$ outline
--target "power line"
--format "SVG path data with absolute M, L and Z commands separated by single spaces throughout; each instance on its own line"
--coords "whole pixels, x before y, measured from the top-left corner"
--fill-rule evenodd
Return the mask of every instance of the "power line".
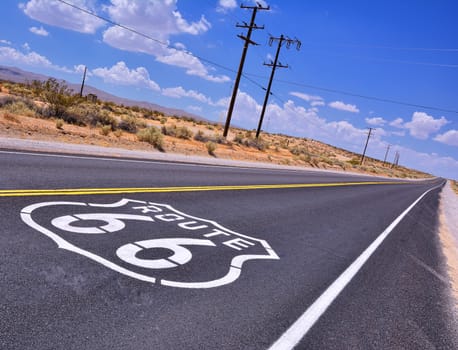
M 458 52 L 458 48 L 436 48 L 414 47 L 397 47 L 393 46 L 371 45 L 364 45 L 342 44 L 333 44 L 319 43 L 319 44 L 307 42 L 303 45 L 308 45 L 319 46 L 351 48 L 376 49 L 394 50 L 401 51 L 419 51 L 442 52 Z

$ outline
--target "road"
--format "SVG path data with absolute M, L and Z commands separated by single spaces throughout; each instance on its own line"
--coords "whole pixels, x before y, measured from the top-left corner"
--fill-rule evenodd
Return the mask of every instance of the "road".
M 377 179 L 366 176 L 303 171 L 254 169 L 80 156 L 65 156 L 24 152 L 0 151 L 0 316 L 0 349 L 275 349 L 458 349 L 456 316 L 451 306 L 450 288 L 437 234 L 438 214 L 438 195 L 443 181 L 439 179 L 412 182 Z

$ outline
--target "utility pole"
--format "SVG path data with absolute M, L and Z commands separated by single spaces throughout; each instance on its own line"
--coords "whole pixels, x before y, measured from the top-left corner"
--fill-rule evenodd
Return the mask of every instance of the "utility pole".
M 234 85 L 231 99 L 228 111 L 224 130 L 223 137 L 227 137 L 228 132 L 237 94 L 240 81 L 246 56 L 249 44 L 258 45 L 258 44 L 251 40 L 252 29 L 264 29 L 264 26 L 258 26 L 254 23 L 256 16 L 258 10 L 270 10 L 270 6 L 264 7 L 258 3 L 257 6 L 247 6 L 241 5 L 241 8 L 246 9 L 252 9 L 252 15 L 251 20 L 249 25 L 245 22 L 242 24 L 236 24 L 236 27 L 243 28 L 247 28 L 248 30 L 246 37 L 242 35 L 236 35 L 244 41 L 244 45 L 240 62 L 236 78 Z
M 387 164 L 386 163 L 387 157 L 391 146 L 389 143 L 387 146 L 386 152 L 384 158 L 383 165 Z
M 367 139 L 365 145 L 363 153 L 361 159 L 360 165 L 362 165 L 364 161 L 365 157 L 365 155 L 367 148 L 369 140 L 371 136 L 372 130 L 376 129 L 371 127 L 370 126 Z
M 279 54 L 283 43 L 285 42 L 288 49 L 292 44 L 296 44 L 297 51 L 299 50 L 301 45 L 300 41 L 296 39 L 290 39 L 282 35 L 279 37 L 270 37 L 269 43 L 270 47 L 274 41 L 278 41 L 277 49 L 274 61 L 270 63 L 262 63 L 266 66 L 272 67 L 271 74 L 266 93 L 262 109 L 258 126 L 256 134 L 256 138 L 258 138 L 261 130 L 263 120 L 267 105 L 274 76 L 276 68 L 288 68 L 288 65 L 282 65 L 281 62 L 278 62 Z
M 400 155 L 399 151 L 396 151 L 395 155 L 391 168 L 395 167 L 393 166 L 398 166 Z
M 80 97 L 84 96 L 83 95 L 83 92 L 85 81 L 87 69 L 87 66 L 85 66 L 83 77 L 83 78 L 80 91 Z

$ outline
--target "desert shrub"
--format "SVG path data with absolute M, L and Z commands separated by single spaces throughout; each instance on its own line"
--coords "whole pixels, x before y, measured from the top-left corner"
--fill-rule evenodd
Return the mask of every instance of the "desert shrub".
M 214 153 L 217 147 L 217 144 L 211 141 L 208 141 L 206 144 L 206 146 L 207 150 L 210 155 L 214 155 Z
M 78 102 L 78 97 L 72 94 L 74 92 L 66 86 L 68 85 L 58 81 L 54 78 L 50 78 L 44 82 L 36 81 L 32 82 L 36 94 L 45 100 L 48 104 L 48 115 L 56 117 L 61 117 L 66 113 L 67 109 Z
M 300 155 L 299 153 L 299 159 L 304 162 L 309 163 L 311 161 L 311 157 L 310 155 L 301 153 Z
M 356 157 L 351 158 L 353 159 L 346 161 L 350 164 L 354 166 L 359 165 L 360 163 L 360 159 Z
M 113 132 L 116 137 L 119 138 L 122 136 L 123 132 L 122 130 L 118 129 L 117 130 Z
M 243 142 L 243 134 L 241 133 L 237 133 L 235 136 L 233 141 L 238 144 L 242 144 Z
M 176 136 L 179 138 L 186 139 L 190 139 L 192 136 L 192 132 L 187 127 L 183 126 L 177 128 Z
M 206 142 L 208 139 L 204 133 L 200 130 L 198 130 L 194 136 L 194 140 L 202 142 Z
M 167 122 L 167 118 L 166 117 L 162 117 L 160 120 L 161 125 L 162 124 L 165 124 Z
M 56 122 L 56 128 L 61 130 L 62 128 L 63 130 L 64 121 L 61 119 L 57 119 Z
M 192 133 L 186 126 L 178 127 L 177 126 L 173 124 L 169 126 L 163 125 L 161 129 L 162 133 L 169 136 L 176 137 L 184 139 L 189 139 L 192 137 Z
M 109 134 L 112 130 L 112 129 L 111 125 L 102 125 L 100 130 L 100 134 L 104 136 L 110 135 Z
M 256 148 L 261 151 L 263 151 L 269 147 L 269 143 L 260 137 L 256 139 L 257 138 L 250 138 L 252 137 L 245 139 L 243 142 L 244 145 L 248 147 Z
M 127 132 L 132 133 L 136 133 L 137 131 L 137 121 L 135 117 L 131 116 L 126 116 L 128 117 L 123 117 L 119 123 L 118 124 L 118 128 Z
M 155 127 L 150 127 L 141 130 L 137 133 L 137 137 L 139 141 L 147 142 L 154 146 L 156 148 L 160 150 L 163 150 L 163 136 L 160 130 Z
M 288 149 L 289 147 L 290 140 L 288 139 L 281 139 L 280 142 L 280 144 L 279 144 L 281 148 Z
M 15 102 L 19 99 L 18 98 L 10 96 L 0 96 L 0 108 L 2 108 Z
M 3 106 L 3 109 L 11 113 L 21 115 L 32 117 L 37 115 L 37 110 L 33 102 L 29 101 L 26 99 L 16 99 L 18 100 L 14 100 L 7 104 Z
M 110 125 L 111 129 L 114 130 L 117 128 L 117 120 L 106 110 L 102 109 L 95 105 L 91 104 L 81 104 L 83 103 L 70 107 L 62 116 L 62 118 L 65 122 L 73 124 L 84 125 L 97 126 L 98 124 L 103 125 Z
M 292 154 L 298 156 L 302 154 L 303 155 L 309 155 L 309 153 L 306 147 L 300 146 L 295 146 L 291 148 L 290 151 Z

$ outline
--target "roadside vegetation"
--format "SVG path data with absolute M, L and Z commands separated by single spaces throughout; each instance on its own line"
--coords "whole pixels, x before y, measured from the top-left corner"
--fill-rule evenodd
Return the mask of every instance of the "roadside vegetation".
M 153 148 L 165 152 L 201 155 L 241 160 L 271 162 L 271 163 L 366 173 L 383 176 L 403 178 L 424 178 L 430 175 L 367 157 L 364 164 L 360 166 L 360 155 L 343 149 L 337 148 L 309 138 L 301 138 L 278 134 L 263 133 L 259 139 L 255 138 L 254 131 L 232 128 L 228 138 L 223 138 L 221 125 L 184 116 L 170 115 L 136 106 L 129 107 L 111 102 L 98 100 L 94 102 L 76 94 L 63 83 L 51 78 L 44 82 L 34 81 L 27 84 L 0 82 L 0 135 L 10 135 L 14 137 L 52 138 L 59 141 L 95 144 L 133 149 L 144 149 Z

